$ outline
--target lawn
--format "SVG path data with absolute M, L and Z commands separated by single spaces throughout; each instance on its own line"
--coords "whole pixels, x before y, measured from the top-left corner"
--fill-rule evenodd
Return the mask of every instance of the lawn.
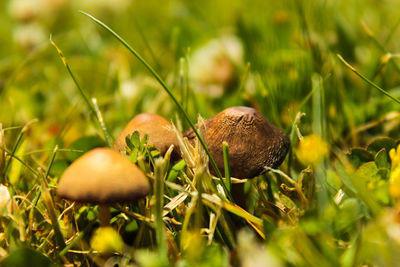
M 97 0 L 6 0 L 0 2 L 0 266 L 303 266 L 400 266 L 400 69 L 398 41 L 400 37 L 400 2 L 393 0 L 314 0 L 306 1 L 234 0 L 177 0 L 161 1 Z

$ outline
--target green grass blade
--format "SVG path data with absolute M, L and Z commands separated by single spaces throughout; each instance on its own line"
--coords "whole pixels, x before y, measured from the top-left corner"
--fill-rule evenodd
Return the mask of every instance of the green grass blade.
M 10 155 L 9 159 L 6 161 L 5 166 L 3 170 L 3 179 L 1 182 L 1 183 L 5 183 L 6 181 L 6 174 L 11 162 L 14 157 L 17 150 L 22 141 L 25 134 L 31 124 L 38 121 L 37 119 L 33 119 L 25 124 L 23 128 L 21 130 L 18 136 L 11 152 L 9 155 Z
M 58 151 L 59 151 L 57 144 L 53 150 L 53 152 L 51 158 L 44 176 L 44 180 L 45 178 L 46 180 L 49 175 L 51 168 L 53 164 Z M 31 210 L 32 214 L 34 209 L 37 205 L 40 197 L 41 195 L 41 191 L 39 190 L 33 202 L 33 208 Z
M 224 141 L 222 144 L 223 148 L 224 165 L 225 177 L 226 181 L 226 185 L 229 191 L 231 190 L 231 180 L 229 162 L 229 147 L 228 143 Z
M 50 218 L 51 224 L 55 233 L 55 240 L 59 250 L 60 250 L 64 249 L 66 245 L 63 237 L 61 231 L 60 225 L 59 225 L 56 213 L 54 202 L 51 195 L 47 182 L 46 178 L 42 175 L 40 175 L 41 177 L 41 189 L 42 193 L 41 194 L 44 201 L 44 203 L 47 209 L 49 218 Z
M 215 171 L 220 179 L 221 184 L 223 187 L 225 192 L 229 199 L 232 199 L 230 193 L 227 189 L 223 180 L 222 175 L 216 164 L 216 163 L 206 145 L 205 142 L 198 132 L 195 126 L 182 106 L 173 94 L 167 85 L 164 81 L 158 74 L 147 62 L 138 52 L 134 49 L 119 35 L 109 27 L 101 21 L 86 12 L 80 11 L 83 14 L 87 16 L 109 32 L 116 38 L 141 62 L 154 77 L 159 83 L 167 93 L 176 105 L 178 109 L 184 116 L 193 130 L 202 146 L 205 150 Z
M 99 112 L 97 112 L 95 106 L 90 102 L 88 97 L 86 95 L 83 90 L 72 71 L 66 59 L 61 50 L 55 43 L 51 38 L 51 35 L 50 37 L 50 41 L 51 43 L 55 48 L 59 54 L 63 63 L 72 79 L 73 79 L 74 83 L 85 102 L 91 113 L 93 115 L 97 122 L 100 126 L 103 132 L 103 134 L 109 147 L 113 147 L 112 142 L 109 134 L 107 131 L 105 126 L 103 127 L 104 123 L 101 117 L 99 117 Z
M 156 201 L 155 206 L 155 217 L 156 235 L 158 252 L 158 256 L 161 262 L 165 265 L 168 261 L 167 256 L 167 246 L 165 234 L 165 229 L 163 220 L 164 192 L 164 187 L 165 165 L 165 160 L 161 159 L 157 159 L 155 162 L 155 172 L 154 170 L 155 176 L 154 193 Z
M 358 76 L 370 85 L 378 90 L 385 95 L 390 98 L 397 103 L 400 104 L 400 100 L 393 96 L 383 89 L 363 75 L 359 72 L 345 60 L 343 58 L 341 55 L 337 54 L 337 56 L 341 62 Z
M 44 176 L 46 180 L 49 175 L 51 168 L 53 164 L 58 151 L 59 151 L 58 146 L 57 144 L 54 149 L 49 163 L 46 171 Z
M 68 251 L 77 244 L 77 242 L 81 240 L 92 227 L 95 223 L 95 221 L 92 221 L 92 222 L 88 224 L 84 230 L 80 231 L 80 232 L 68 245 L 63 248 L 59 254 L 61 257 L 65 256 Z
M 319 136 L 324 140 L 326 136 L 325 125 L 326 118 L 325 113 L 324 89 L 322 77 L 318 74 L 313 74 L 312 77 L 312 89 L 313 87 L 312 106 L 313 110 L 312 111 L 313 120 L 312 125 L 313 132 Z M 317 192 L 317 199 L 319 215 L 322 219 L 325 211 L 329 204 L 329 199 L 325 174 L 326 167 L 324 161 L 315 166 L 316 178 L 317 187 L 320 189 Z
M 111 147 L 112 147 L 112 140 L 109 134 L 105 124 L 103 118 L 102 114 L 97 103 L 97 99 L 96 98 L 92 98 L 92 101 L 95 112 L 97 118 L 104 135 L 105 139 L 107 140 L 107 144 Z
M 25 167 L 30 171 L 33 172 L 31 173 L 37 177 L 39 176 L 39 173 L 35 170 L 27 163 L 20 158 L 20 157 L 15 155 L 15 153 L 9 151 L 4 149 L 5 148 L 0 148 L 1 149 L 5 151 L 7 155 L 17 160 L 18 161 Z M 9 186 L 12 186 L 10 183 Z

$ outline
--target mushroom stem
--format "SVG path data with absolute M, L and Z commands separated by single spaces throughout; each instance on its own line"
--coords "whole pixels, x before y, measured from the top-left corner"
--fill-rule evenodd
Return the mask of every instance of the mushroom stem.
M 109 205 L 106 205 L 103 204 L 99 205 L 99 210 L 98 217 L 100 222 L 100 226 L 103 227 L 109 226 L 110 224 L 109 222 L 111 218 L 110 208 Z

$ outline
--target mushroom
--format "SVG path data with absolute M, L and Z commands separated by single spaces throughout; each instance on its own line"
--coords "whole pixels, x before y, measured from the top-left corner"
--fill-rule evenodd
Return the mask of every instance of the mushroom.
M 59 182 L 58 189 L 58 196 L 62 198 L 84 203 L 88 203 L 99 204 L 99 213 L 100 225 L 104 226 L 109 224 L 110 212 L 108 205 L 119 202 L 127 202 L 137 200 L 146 196 L 150 190 L 150 186 L 144 174 L 139 168 L 118 152 L 108 148 L 96 148 L 86 153 L 68 167 L 63 174 Z
M 232 177 L 241 179 L 252 178 L 266 172 L 265 166 L 275 168 L 282 163 L 288 151 L 290 144 L 289 138 L 279 129 L 273 125 L 256 110 L 253 108 L 240 106 L 227 108 L 213 117 L 205 121 L 205 141 L 218 167 L 222 171 L 224 168 L 224 163 L 222 147 L 223 140 L 227 142 L 229 146 L 229 150 L 230 172 Z M 184 135 L 193 143 L 196 137 L 193 131 L 190 129 Z
M 155 147 L 161 154 L 165 154 L 168 149 L 171 145 L 174 145 L 174 150 L 171 157 L 175 159 L 179 158 L 179 147 L 177 139 L 175 134 L 172 130 L 172 126 L 170 122 L 158 115 L 149 113 L 141 113 L 136 116 L 130 121 L 122 132 L 117 138 L 114 144 L 114 149 L 118 151 L 122 151 L 126 146 L 126 142 L 125 140 L 128 135 L 132 134 L 137 130 L 140 134 L 141 139 L 144 135 L 148 133 L 149 139 L 148 143 L 155 146 Z

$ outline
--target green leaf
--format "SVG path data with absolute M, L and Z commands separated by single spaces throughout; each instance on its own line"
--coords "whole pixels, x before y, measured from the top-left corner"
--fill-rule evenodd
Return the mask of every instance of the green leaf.
M 181 160 L 173 166 L 170 171 L 168 175 L 167 181 L 172 182 L 174 182 L 180 172 L 185 168 L 186 164 L 187 163 L 183 160 Z
M 394 139 L 393 138 L 385 137 L 379 137 L 374 140 L 367 146 L 367 150 L 374 154 L 378 153 L 383 147 L 384 149 L 385 147 L 386 151 L 390 151 L 391 149 L 396 147 L 396 143 Z
M 161 154 L 159 151 L 155 150 L 151 150 L 150 153 L 151 157 L 154 158 L 160 156 Z
M 383 169 L 389 169 L 390 167 L 389 159 L 388 158 L 388 154 L 385 148 L 382 148 L 375 156 L 375 162 L 378 168 Z
M 360 167 L 361 165 L 367 162 L 375 160 L 373 154 L 364 148 L 360 148 L 356 147 L 357 148 L 352 148 L 349 154 L 347 154 L 347 156 L 352 163 L 356 168 Z
M 131 222 L 126 225 L 125 230 L 128 232 L 134 232 L 138 229 L 138 225 L 136 221 L 137 220 L 132 220 Z
M 86 216 L 88 221 L 92 221 L 96 219 L 97 215 L 97 214 L 94 209 L 91 209 L 91 208 L 87 210 L 87 214 Z
M 343 184 L 340 178 L 337 173 L 332 170 L 327 170 L 326 173 L 326 178 L 327 184 L 336 190 L 339 190 L 342 186 Z
M 340 204 L 338 213 L 334 221 L 335 225 L 334 225 L 336 230 L 338 231 L 342 231 L 349 227 L 353 224 L 357 222 L 362 216 L 362 208 L 359 201 L 355 198 L 350 198 L 345 200 Z M 349 231 L 352 229 L 348 229 Z
M 378 168 L 375 162 L 371 161 L 371 162 L 366 163 L 361 166 L 356 170 L 356 174 L 360 177 L 364 178 L 367 180 L 368 180 L 378 172 Z
M 140 146 L 140 135 L 138 131 L 133 132 L 135 133 L 131 133 L 133 134 L 129 136 L 131 137 L 129 137 L 131 142 L 135 148 L 139 148 Z
M 141 139 L 140 146 L 140 150 L 143 151 L 144 151 L 144 148 L 147 143 L 148 145 L 149 136 L 148 134 L 144 134 L 143 138 Z
M 352 182 L 350 177 L 349 172 L 340 162 L 337 162 L 336 165 L 336 169 L 339 176 L 341 180 L 345 186 L 343 189 L 345 192 L 351 196 L 354 196 L 356 193 L 356 189 Z
M 4 267 L 22 267 L 41 266 L 39 267 L 55 266 L 46 256 L 30 248 L 19 248 L 11 253 L 1 262 L 1 266 Z
M 373 214 L 377 214 L 380 208 L 380 204 L 387 204 L 389 199 L 388 196 L 387 187 L 385 182 L 379 174 L 379 170 L 375 163 L 376 162 L 368 162 L 360 167 L 352 177 L 352 181 L 357 189 L 360 198 L 370 209 Z
M 131 141 L 130 135 L 129 135 L 125 137 L 125 142 L 127 147 L 131 150 L 135 149 L 134 148 L 134 146 Z
M 135 147 L 129 156 L 130 160 L 134 163 L 136 163 L 138 158 L 138 149 L 136 148 Z

